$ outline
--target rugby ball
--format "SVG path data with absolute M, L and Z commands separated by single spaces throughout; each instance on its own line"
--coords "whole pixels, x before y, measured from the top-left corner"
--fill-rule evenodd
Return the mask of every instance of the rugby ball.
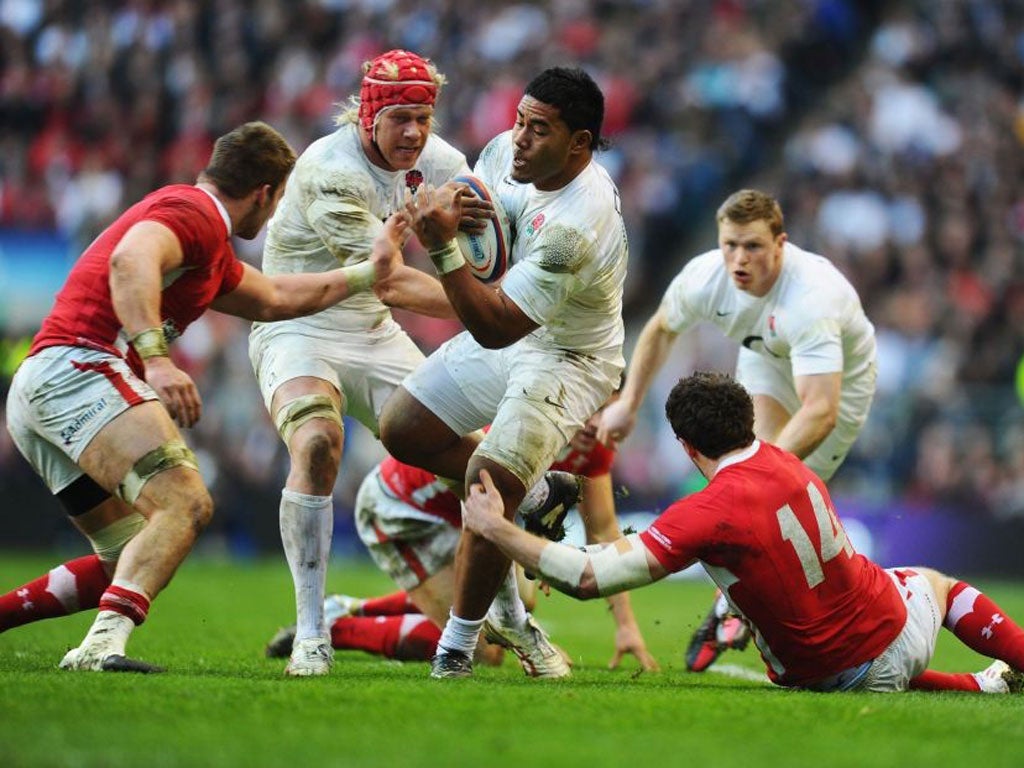
M 485 283 L 494 283 L 501 279 L 508 269 L 511 240 L 509 219 L 499 200 L 481 179 L 475 176 L 466 174 L 457 176 L 452 180 L 468 185 L 469 190 L 463 194 L 490 201 L 493 206 L 493 215 L 484 231 L 477 234 L 459 231 L 456 237 L 460 249 L 474 277 Z

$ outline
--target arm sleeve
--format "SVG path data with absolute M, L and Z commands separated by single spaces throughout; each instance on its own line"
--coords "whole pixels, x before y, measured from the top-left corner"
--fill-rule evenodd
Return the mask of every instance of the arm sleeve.
M 370 211 L 366 201 L 353 192 L 353 179 L 338 173 L 333 173 L 305 182 L 301 192 L 303 210 L 308 223 L 341 265 L 350 265 L 368 258 L 373 240 L 383 226 L 382 222 Z
M 559 309 L 582 285 L 578 272 L 591 261 L 596 246 L 594 239 L 578 229 L 552 222 L 541 233 L 527 257 L 512 268 L 506 276 L 501 286 L 502 291 L 532 320 L 539 325 L 546 325 Z
M 237 288 L 243 277 L 244 265 L 239 261 L 226 237 L 225 225 L 218 211 L 197 203 L 189 198 L 169 197 L 157 203 L 148 211 L 143 220 L 155 221 L 169 228 L 176 236 L 182 249 L 182 266 L 186 268 L 204 268 L 209 265 L 212 275 L 221 275 L 216 295 L 221 297 Z
M 793 375 L 798 376 L 841 372 L 844 368 L 842 337 L 842 331 L 839 321 L 832 317 L 815 317 L 792 322 L 796 331 L 792 339 L 790 352 Z
M 664 568 L 671 572 L 680 571 L 692 564 L 699 556 L 697 544 L 700 540 L 700 533 L 695 528 L 694 521 L 700 519 L 700 512 L 688 497 L 675 502 L 667 509 L 644 531 L 639 534 L 640 540 Z
M 691 298 L 688 294 L 687 287 L 692 279 L 692 269 L 684 268 L 671 282 L 663 296 L 660 305 L 668 330 L 679 335 L 700 319 L 692 306 Z
M 244 272 L 245 266 L 234 254 L 233 249 L 230 249 L 231 255 L 231 260 L 225 269 L 222 281 L 217 293 L 218 296 L 222 296 L 236 289 L 241 282 Z
M 209 263 L 224 245 L 226 234 L 225 224 L 216 209 L 210 210 L 190 199 L 181 197 L 167 197 L 155 203 L 141 219 L 157 222 L 169 228 L 176 236 L 182 249 L 183 267 L 192 268 L 204 266 Z

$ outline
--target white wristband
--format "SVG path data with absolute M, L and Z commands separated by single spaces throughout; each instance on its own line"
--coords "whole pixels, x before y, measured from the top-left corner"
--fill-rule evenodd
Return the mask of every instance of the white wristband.
M 349 293 L 350 295 L 364 291 L 372 287 L 376 280 L 376 275 L 375 268 L 372 262 L 368 261 L 364 261 L 354 265 L 343 267 L 342 271 L 345 275 Z
M 428 251 L 428 253 L 439 275 L 447 274 L 458 269 L 466 263 L 464 256 L 458 246 L 457 241 L 453 239 L 440 248 Z

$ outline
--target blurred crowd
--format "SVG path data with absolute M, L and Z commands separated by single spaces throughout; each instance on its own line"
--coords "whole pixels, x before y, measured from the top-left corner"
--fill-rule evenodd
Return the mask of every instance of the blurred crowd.
M 393 46 L 429 55 L 449 78 L 437 108 L 439 132 L 473 159 L 490 137 L 510 126 L 522 88 L 534 73 L 551 64 L 580 63 L 600 81 L 607 98 L 606 132 L 615 147 L 600 157 L 620 186 L 632 251 L 626 301 L 628 348 L 670 279 L 691 256 L 715 246 L 713 209 L 737 186 L 761 186 L 780 197 L 791 241 L 829 256 L 853 280 L 879 333 L 880 387 L 869 425 L 835 483 L 839 489 L 883 505 L 894 498 L 994 515 L 1024 514 L 1024 421 L 1015 381 L 1024 341 L 1024 7 L 1011 0 L 859 2 L 848 0 L 568 0 L 517 3 L 486 0 L 107 0 L 0 0 L 0 228 L 57 228 L 80 248 L 122 209 L 162 183 L 194 180 L 216 137 L 241 121 L 260 118 L 281 129 L 298 150 L 332 129 L 332 117 L 358 86 L 361 62 Z M 247 359 L 245 324 L 210 313 L 175 346 L 205 396 L 204 417 L 191 436 L 217 497 L 221 529 L 243 536 L 254 515 L 274 520 L 286 456 L 264 413 Z M 731 368 L 735 352 L 718 335 L 701 331 L 677 346 L 674 365 L 655 386 L 637 432 L 622 448 L 616 474 L 625 508 L 650 509 L 666 504 L 694 480 L 662 425 L 661 404 L 675 374 L 691 366 Z M 349 506 L 361 476 L 382 454 L 362 427 L 351 427 L 338 493 L 339 507 Z M 427 352 L 458 329 L 454 324 L 402 317 Z M 35 483 L 0 433 L 0 469 L 6 486 Z M 258 265 L 261 242 L 239 245 L 240 256 Z

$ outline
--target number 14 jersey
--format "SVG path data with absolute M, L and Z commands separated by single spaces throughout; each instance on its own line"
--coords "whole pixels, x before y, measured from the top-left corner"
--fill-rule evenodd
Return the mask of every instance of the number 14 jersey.
M 893 642 L 906 622 L 906 608 L 885 570 L 854 551 L 834 511 L 825 484 L 797 458 L 769 444 L 756 441 L 748 449 L 723 461 L 706 489 L 675 502 L 640 536 L 649 550 L 668 571 L 676 572 L 699 560 L 736 609 L 749 621 L 770 678 L 780 685 L 804 685 L 875 658 Z

